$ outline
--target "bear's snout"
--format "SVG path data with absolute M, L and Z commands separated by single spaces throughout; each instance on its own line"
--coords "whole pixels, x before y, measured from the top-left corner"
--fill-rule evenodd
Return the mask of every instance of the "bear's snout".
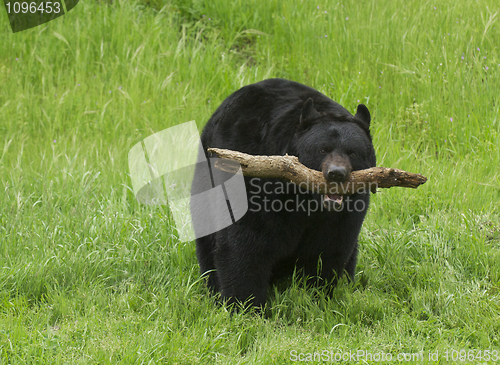
M 324 176 L 327 181 L 338 182 L 343 182 L 347 180 L 349 176 L 350 172 L 348 168 L 346 166 L 342 166 L 330 165 L 325 169 L 324 174 Z
M 327 181 L 332 182 L 339 182 L 337 183 L 345 182 L 349 177 L 352 170 L 350 161 L 347 157 L 342 154 L 332 153 L 327 156 L 323 162 L 322 167 L 322 171 L 324 176 Z

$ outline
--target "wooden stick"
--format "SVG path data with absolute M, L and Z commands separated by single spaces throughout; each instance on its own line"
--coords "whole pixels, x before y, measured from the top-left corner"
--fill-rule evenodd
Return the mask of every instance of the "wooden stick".
M 300 163 L 297 157 L 288 155 L 282 156 L 256 156 L 230 150 L 214 148 L 209 148 L 208 152 L 219 157 L 215 164 L 216 168 L 227 172 L 236 173 L 240 167 L 231 161 L 235 161 L 240 164 L 244 176 L 263 178 L 277 178 L 294 183 L 308 190 L 316 193 L 334 195 L 332 194 L 349 195 L 359 192 L 370 191 L 375 194 L 377 188 L 403 187 L 416 188 L 427 181 L 426 177 L 420 174 L 416 174 L 397 169 L 381 167 L 376 167 L 352 172 L 349 179 L 344 183 L 326 182 L 322 172 L 310 169 Z

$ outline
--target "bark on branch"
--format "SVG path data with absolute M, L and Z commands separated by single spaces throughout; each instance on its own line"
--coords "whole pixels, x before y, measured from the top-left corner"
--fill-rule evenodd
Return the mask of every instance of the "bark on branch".
M 288 155 L 282 156 L 256 156 L 230 150 L 214 148 L 209 148 L 208 152 L 221 158 L 215 163 L 216 168 L 228 172 L 236 173 L 238 168 L 230 161 L 235 161 L 240 164 L 244 176 L 264 178 L 277 178 L 294 183 L 312 192 L 331 195 L 335 194 L 348 195 L 368 190 L 375 194 L 377 188 L 403 187 L 416 188 L 428 180 L 425 176 L 393 168 L 377 167 L 352 172 L 347 182 L 339 183 L 326 181 L 322 172 L 310 169 L 300 163 L 297 157 Z

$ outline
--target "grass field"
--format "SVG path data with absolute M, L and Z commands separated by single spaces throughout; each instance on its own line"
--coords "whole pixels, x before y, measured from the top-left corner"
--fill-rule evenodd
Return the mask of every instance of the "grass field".
M 12 35 L 6 14 L 0 9 L 0 356 L 0 364 L 196 364 L 281 364 L 307 358 L 307 354 L 326 350 L 340 354 L 365 350 L 366 357 L 348 358 L 342 363 L 371 363 L 368 354 L 391 354 L 395 363 L 491 363 L 500 362 L 500 9 L 498 1 L 306 1 L 152 0 L 148 3 L 132 1 L 97 2 L 84 0 L 64 18 Z M 132 192 L 127 159 L 129 148 L 151 134 L 180 123 L 195 120 L 200 130 L 222 100 L 241 86 L 270 77 L 284 77 L 315 87 L 353 112 L 361 102 L 370 108 L 378 165 L 423 173 L 430 180 L 417 190 L 393 188 L 374 195 L 360 238 L 360 251 L 356 285 L 341 284 L 330 299 L 319 289 L 306 289 L 297 283 L 271 290 L 265 314 L 229 314 L 225 307 L 215 305 L 199 277 L 194 243 L 179 243 L 166 206 L 149 207 L 138 204 Z

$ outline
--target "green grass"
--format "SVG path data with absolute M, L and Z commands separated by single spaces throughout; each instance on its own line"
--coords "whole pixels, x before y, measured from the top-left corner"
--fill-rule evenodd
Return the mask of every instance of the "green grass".
M 360 350 L 373 353 L 424 353 L 424 364 L 438 350 L 440 363 L 452 362 L 451 350 L 500 350 L 500 30 L 498 1 L 425 1 L 362 2 L 300 1 L 173 1 L 82 2 L 62 19 L 13 35 L 4 12 L 0 16 L 0 324 L 0 364 L 243 363 L 291 363 L 291 350 L 304 353 L 326 350 L 343 353 Z M 380 191 L 373 199 L 360 239 L 360 252 L 356 285 L 341 284 L 330 299 L 319 289 L 306 289 L 297 283 L 271 288 L 265 315 L 228 313 L 227 309 L 214 304 L 199 277 L 194 243 L 179 243 L 166 207 L 139 206 L 132 193 L 127 161 L 128 150 L 143 138 L 171 126 L 194 119 L 200 129 L 222 100 L 241 86 L 270 77 L 284 77 L 313 86 L 354 112 L 358 102 L 369 106 L 378 164 L 426 174 L 430 180 L 417 190 L 393 189 Z

